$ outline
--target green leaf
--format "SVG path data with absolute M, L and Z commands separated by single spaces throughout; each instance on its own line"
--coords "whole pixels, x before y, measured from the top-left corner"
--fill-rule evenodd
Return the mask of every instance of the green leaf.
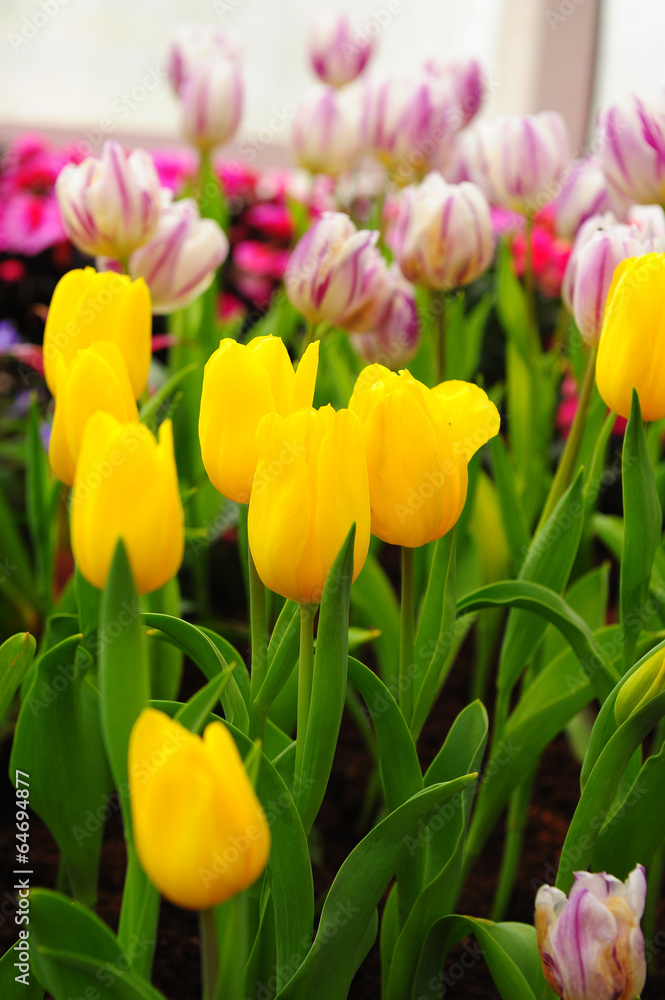
M 102 732 L 110 766 L 117 788 L 121 790 L 127 787 L 127 757 L 130 734 L 134 724 L 150 698 L 150 679 L 148 654 L 137 594 L 124 544 L 119 540 L 102 599 L 100 616 L 99 683 Z
M 581 617 L 569 607 L 562 597 L 542 585 L 528 581 L 519 580 L 491 584 L 465 596 L 458 605 L 457 615 L 483 607 L 514 606 L 534 611 L 559 629 L 573 648 L 591 681 L 602 702 L 616 684 L 618 672 L 608 661 L 603 651 L 598 647 L 588 626 Z
M 299 604 L 287 600 L 280 615 L 268 647 L 268 670 L 256 698 L 257 706 L 268 710 L 290 676 L 298 659 L 300 616 Z
M 437 541 L 433 556 L 429 579 L 421 616 L 415 639 L 412 679 L 414 687 L 414 710 L 411 722 L 411 730 L 417 738 L 440 690 L 442 668 L 455 641 L 456 577 L 456 530 L 454 529 Z
M 28 627 L 34 628 L 38 623 L 37 615 L 33 605 L 35 597 L 35 585 L 28 551 L 23 541 L 22 532 L 12 508 L 0 490 L 0 550 L 3 554 L 0 577 L 0 590 L 22 616 L 23 620 Z
M 576 580 L 568 588 L 565 595 L 566 602 L 584 619 L 593 632 L 604 627 L 609 594 L 609 579 L 610 565 L 609 561 L 593 569 Z M 551 627 L 547 633 L 541 649 L 540 659 L 542 663 L 547 663 L 567 647 L 561 633 Z
M 503 1000 L 540 1000 L 547 988 L 542 971 L 534 926 L 515 923 L 499 923 L 463 916 L 451 915 L 445 917 L 433 927 L 423 945 L 417 974 L 413 983 L 410 996 L 414 1000 L 433 1000 L 440 997 L 444 979 L 441 971 L 444 958 L 453 944 L 470 934 L 475 935 L 485 960 Z M 475 956 L 475 952 L 467 947 L 467 951 Z
M 131 966 L 154 942 L 147 943 L 140 936 L 132 941 L 124 954 L 111 930 L 91 911 L 60 894 L 42 889 L 35 889 L 30 894 L 31 945 L 33 949 L 33 962 L 39 979 L 57 1000 L 67 1000 L 71 997 L 89 996 L 91 987 L 101 993 L 101 985 L 108 1000 L 166 1000 L 148 981 L 131 972 Z
M 492 466 L 497 487 L 500 507 L 514 571 L 519 572 L 529 547 L 529 531 L 518 490 L 516 476 L 512 461 L 502 436 L 498 433 L 489 443 Z
M 657 492 L 653 468 L 649 459 L 637 392 L 633 389 L 631 412 L 625 433 L 622 460 L 622 478 L 624 521 L 624 541 L 621 564 L 620 593 L 621 621 L 626 637 L 625 666 L 630 666 L 635 645 L 643 624 L 643 610 L 648 597 L 648 591 L 653 562 L 659 545 L 662 528 L 662 513 Z
M 74 636 L 49 650 L 39 659 L 17 722 L 11 757 L 11 775 L 18 771 L 29 774 L 30 806 L 42 819 L 58 843 L 72 888 L 77 898 L 91 903 L 95 900 L 97 872 L 104 822 L 110 808 L 112 785 L 99 727 L 99 696 L 86 671 L 91 659 L 80 651 L 79 636 Z
M 314 996 L 319 1000 L 338 1000 L 346 995 L 355 971 L 355 960 L 358 949 L 374 912 L 396 869 L 410 845 L 410 839 L 421 824 L 427 825 L 447 801 L 475 780 L 475 775 L 467 775 L 455 781 L 425 789 L 407 801 L 374 828 L 351 853 L 338 872 L 324 904 L 315 940 L 306 958 L 286 987 L 277 994 L 278 1000 L 310 1000 Z
M 149 628 L 158 630 L 193 660 L 208 680 L 212 680 L 227 668 L 228 664 L 214 642 L 203 631 L 193 624 L 172 616 L 152 613 L 144 613 L 141 618 Z M 249 718 L 246 705 L 236 678 L 245 669 L 243 661 L 235 665 L 233 675 L 224 690 L 223 704 L 225 713 L 231 722 L 244 732 L 249 730 Z
M 17 977 L 25 976 L 25 970 L 16 967 L 14 963 L 21 963 L 16 949 L 13 945 L 0 959 L 0 994 L 4 1000 L 43 1000 L 45 991 L 32 970 L 32 960 L 27 963 L 30 967 L 25 981 L 17 981 Z M 19 928 L 25 932 L 28 928 Z
M 171 374 L 159 388 L 152 395 L 141 408 L 139 418 L 141 422 L 149 425 L 154 433 L 165 417 L 167 408 L 166 403 L 168 398 L 188 375 L 196 370 L 196 364 L 192 363 L 181 368 Z
M 153 698 L 164 698 L 168 700 L 177 698 L 183 671 L 183 652 L 172 644 L 162 643 L 148 643 L 151 676 L 151 694 Z M 144 596 L 144 606 L 147 611 L 166 614 L 177 617 L 180 613 L 180 594 L 177 576 L 162 587 Z
M 296 799 L 305 830 L 310 831 L 324 797 L 335 751 L 346 697 L 348 657 L 348 623 L 350 594 L 353 569 L 353 553 L 355 534 L 354 524 L 340 550 L 325 582 L 320 609 L 313 672 L 311 698 L 303 754 L 303 767 L 300 786 L 296 791 Z
M 250 696 L 250 680 L 244 659 L 238 650 L 226 639 L 211 629 L 201 626 L 201 631 L 210 639 L 226 662 L 234 665 L 233 676 L 246 704 L 249 708 Z
M 578 548 L 583 524 L 582 489 L 583 482 L 581 471 L 559 502 L 547 522 L 533 539 L 519 573 L 518 580 L 534 582 L 560 594 L 568 579 Z M 508 703 L 512 690 L 522 671 L 535 652 L 547 629 L 547 624 L 543 617 L 520 609 L 512 611 L 509 616 L 502 645 L 497 678 L 498 697 L 505 707 Z
M 374 646 L 379 661 L 382 678 L 386 684 L 397 680 L 399 668 L 400 618 L 399 606 L 392 586 L 385 572 L 376 558 L 370 553 L 361 572 L 353 584 L 351 591 L 351 604 L 358 623 L 380 631 Z
M 33 636 L 26 632 L 16 634 L 5 641 L 0 648 L 0 721 L 3 719 L 33 660 L 36 648 L 36 642 Z
M 181 707 L 174 717 L 182 725 L 193 733 L 200 733 L 209 715 L 217 704 L 226 685 L 230 679 L 233 671 L 233 667 L 227 667 L 221 674 L 211 680 Z
M 54 501 L 59 493 L 60 486 L 52 479 L 48 461 L 39 433 L 39 414 L 36 396 L 32 396 L 27 425 L 26 480 L 26 503 L 28 524 L 35 558 L 35 574 L 41 605 L 46 612 L 50 609 L 52 597 L 55 536 L 53 511 Z

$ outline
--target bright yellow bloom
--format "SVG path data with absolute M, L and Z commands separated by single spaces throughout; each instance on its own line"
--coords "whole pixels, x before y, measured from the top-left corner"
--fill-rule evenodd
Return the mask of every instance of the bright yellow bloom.
M 138 421 L 138 413 L 125 363 L 119 348 L 115 343 L 100 341 L 77 352 L 71 365 L 67 366 L 61 354 L 57 358 L 57 382 L 55 410 L 49 448 L 49 458 L 52 469 L 57 478 L 67 485 L 72 486 L 83 433 L 87 421 L 94 412 L 105 411 L 125 423 Z
M 238 503 L 249 503 L 257 460 L 256 431 L 261 420 L 266 414 L 274 412 L 284 416 L 312 405 L 318 362 L 318 342 L 311 344 L 305 352 L 295 372 L 283 341 L 277 337 L 256 337 L 245 346 L 229 338 L 222 340 L 218 349 L 207 362 L 204 375 L 199 424 L 199 435 L 203 461 L 210 480 L 221 494 Z
M 128 762 L 133 835 L 139 859 L 149 878 L 165 897 L 178 906 L 193 909 L 207 909 L 225 901 L 254 883 L 266 867 L 270 846 L 270 830 L 231 734 L 221 722 L 210 722 L 202 737 L 192 733 L 160 711 L 146 707 L 136 721 L 129 740 Z
M 132 280 L 127 276 L 111 272 L 97 272 L 92 267 L 70 270 L 58 282 L 50 305 L 44 333 L 44 368 L 46 381 L 51 392 L 55 396 L 57 389 L 57 358 L 62 356 L 66 364 L 70 365 L 77 351 L 90 346 L 94 341 L 108 341 L 116 343 L 125 359 L 135 399 L 139 398 L 146 386 L 151 356 L 151 305 L 149 289 L 143 279 Z
M 608 297 L 597 357 L 596 378 L 599 393 L 609 408 L 626 419 L 630 414 L 633 387 L 637 390 L 644 421 L 650 421 L 665 418 L 665 311 L 662 306 L 665 299 L 665 253 L 650 253 L 642 256 L 625 259 L 616 266 Z
M 121 423 L 108 413 L 97 412 L 90 417 L 85 428 L 75 476 L 71 513 L 71 531 L 73 552 L 80 571 L 89 582 L 100 589 L 104 588 L 119 538 L 123 540 L 138 593 L 148 593 L 166 584 L 178 572 L 184 552 L 184 529 L 170 420 L 161 424 L 158 442 L 148 428 L 138 423 Z
M 409 547 L 417 547 L 442 536 L 457 523 L 465 502 L 468 480 L 468 462 L 482 444 L 498 433 L 500 422 L 498 411 L 485 392 L 476 385 L 460 381 L 447 381 L 430 390 L 405 370 L 397 374 L 376 363 L 363 370 L 357 380 L 349 407 L 362 420 L 367 458 L 373 533 L 384 541 Z
M 274 413 L 263 418 L 257 432 L 258 460 L 248 515 L 249 544 L 259 576 L 267 587 L 283 596 L 305 604 L 317 604 L 321 599 L 324 583 L 353 522 L 356 526 L 353 579 L 360 572 L 367 555 L 370 531 L 370 516 L 367 471 L 360 424 L 356 416 L 347 410 L 334 411 L 331 406 L 316 410 L 302 410 L 287 417 Z

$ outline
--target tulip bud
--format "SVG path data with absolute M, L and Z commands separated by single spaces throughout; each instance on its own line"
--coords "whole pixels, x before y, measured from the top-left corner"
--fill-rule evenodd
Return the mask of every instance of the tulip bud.
M 361 106 L 359 93 L 353 87 L 338 91 L 326 86 L 316 86 L 299 106 L 293 123 L 292 140 L 298 163 L 312 173 L 322 173 L 334 176 L 352 168 L 361 151 Z
M 397 374 L 380 365 L 373 365 L 363 370 L 357 380 L 349 406 L 362 422 L 367 457 L 373 533 L 386 542 L 414 548 L 439 538 L 452 528 L 461 514 L 466 498 L 469 460 L 482 444 L 498 433 L 500 422 L 498 410 L 479 386 L 459 381 L 447 381 L 430 390 L 405 370 Z
M 645 903 L 647 887 L 644 868 L 638 864 L 625 883 L 610 875 L 576 871 L 574 884 L 567 899 L 563 892 L 547 885 L 541 886 L 536 896 L 535 919 L 538 943 L 545 977 L 557 995 L 565 1000 L 637 1000 L 646 980 L 644 940 L 640 925 Z
M 574 161 L 562 182 L 560 192 L 554 201 L 554 214 L 556 229 L 559 235 L 572 240 L 583 223 L 589 218 L 608 211 L 612 208 L 612 202 L 603 171 L 596 156 Z
M 665 253 L 649 253 L 638 257 L 631 257 L 620 262 L 616 268 L 608 295 L 597 358 L 596 379 L 599 392 L 608 407 L 619 415 L 628 418 L 630 413 L 633 387 L 637 390 L 643 419 L 647 422 L 665 417 L 665 356 L 662 349 L 665 319 L 662 304 L 665 299 Z
M 396 263 L 386 270 L 386 281 L 382 293 L 377 297 L 375 316 L 371 331 L 360 333 L 351 333 L 350 337 L 353 347 L 364 360 L 370 363 L 378 362 L 393 370 L 403 366 L 414 354 L 418 343 L 420 326 L 414 288 L 403 276 Z
M 107 341 L 117 344 L 126 364 L 135 399 L 139 398 L 146 386 L 151 358 L 151 313 L 150 294 L 143 279 L 132 280 L 127 276 L 111 272 L 98 272 L 88 267 L 69 271 L 59 281 L 53 294 L 45 326 L 43 353 L 45 378 L 51 394 L 56 395 L 58 356 L 62 357 L 68 367 L 71 363 L 77 351 L 90 346 L 94 341 Z
M 321 600 L 324 584 L 336 557 L 354 522 L 356 526 L 354 549 L 353 580 L 358 576 L 367 556 L 370 531 L 370 513 L 366 463 L 361 428 L 357 417 L 348 410 L 334 411 L 330 405 L 318 410 L 301 410 L 285 418 L 277 413 L 268 414 L 260 423 L 257 434 L 259 456 L 248 514 L 249 545 L 260 578 L 270 590 L 303 604 L 316 604 Z
M 665 241 L 665 212 L 661 205 L 632 205 L 627 209 L 626 216 L 627 224 L 636 228 L 639 234 L 639 238 L 643 243 L 647 251 L 659 251 L 663 249 L 663 241 Z
M 155 708 L 145 708 L 134 725 L 129 741 L 128 764 L 133 837 L 140 862 L 151 881 L 168 900 L 183 908 L 204 910 L 224 902 L 253 884 L 265 869 L 270 849 L 270 829 L 233 738 L 223 722 L 213 721 L 207 726 L 202 737 L 191 733 L 179 723 Z
M 483 77 L 482 67 L 477 60 L 473 59 L 464 62 L 455 62 L 440 66 L 433 60 L 429 60 L 425 66 L 425 71 L 446 82 L 454 99 L 458 111 L 461 128 L 465 128 L 480 110 L 487 88 L 487 84 Z
M 49 445 L 49 458 L 52 470 L 59 480 L 69 486 L 73 484 L 84 429 L 89 418 L 97 411 L 104 411 L 123 423 L 138 422 L 138 413 L 125 363 L 119 348 L 115 343 L 102 341 L 78 351 L 68 368 L 61 354 L 57 358 L 57 383 L 54 419 Z
M 194 64 L 183 82 L 180 94 L 182 101 L 183 127 L 186 138 L 201 151 L 208 151 L 228 141 L 237 130 L 242 113 L 244 88 L 240 67 L 236 60 L 210 57 Z
M 665 649 L 660 648 L 646 659 L 640 666 L 627 677 L 619 691 L 615 702 L 614 711 L 616 723 L 619 726 L 650 701 L 665 690 Z
M 608 294 L 617 263 L 627 258 L 644 254 L 644 245 L 635 237 L 633 228 L 621 224 L 598 232 L 578 250 L 576 255 L 573 299 L 572 304 L 574 317 L 579 330 L 586 342 L 591 345 L 597 344 L 600 336 Z
M 403 193 L 395 233 L 395 254 L 403 273 L 412 282 L 434 289 L 448 289 L 470 283 L 488 268 L 493 259 L 494 241 L 489 205 L 479 188 L 467 181 L 457 185 L 448 185 L 439 174 L 431 173 L 420 185 L 407 188 Z
M 376 297 L 382 290 L 385 280 L 386 264 L 376 247 L 379 232 L 363 230 L 359 231 L 344 213 L 324 212 L 314 223 L 294 248 L 285 272 L 285 287 L 289 301 L 309 320 L 315 323 L 325 319 L 345 328 L 352 328 L 358 331 L 371 328 L 372 312 Z
M 132 255 L 129 261 L 129 271 L 133 278 L 143 277 L 149 287 L 154 314 L 163 314 L 184 308 L 205 291 L 211 284 L 218 268 L 226 258 L 229 248 L 228 240 L 216 221 L 201 218 L 195 201 L 188 198 L 173 202 L 171 193 L 163 189 L 165 196 L 158 227 L 152 238 Z
M 462 123 L 458 107 L 447 82 L 426 71 L 419 75 L 406 79 L 393 78 L 383 82 L 370 85 L 365 97 L 365 137 L 374 154 L 390 173 L 393 180 L 401 186 L 417 181 L 430 171 L 434 157 L 438 164 L 447 157 L 452 149 L 454 138 Z
M 614 105 L 600 113 L 598 125 L 601 164 L 610 188 L 631 202 L 649 204 L 665 202 L 665 107 L 662 103 L 652 104 L 634 96 L 621 103 Z
M 568 134 L 564 120 L 557 112 L 541 112 L 535 115 L 501 116 L 480 126 L 478 131 L 484 150 L 492 201 L 525 214 L 533 215 L 557 194 L 559 179 L 570 159 Z
M 238 60 L 241 54 L 240 45 L 235 35 L 227 29 L 197 24 L 186 24 L 179 27 L 171 40 L 168 56 L 167 70 L 170 81 L 176 94 L 180 95 L 184 81 L 194 66 L 203 60 L 210 58 Z
M 359 31 L 354 32 L 348 18 L 343 14 L 327 10 L 318 16 L 310 29 L 309 38 L 309 51 L 311 64 L 318 77 L 325 83 L 333 87 L 340 87 L 356 79 L 364 70 L 372 54 L 374 46 L 373 38 Z
M 101 159 L 89 157 L 79 164 L 68 164 L 61 170 L 56 182 L 56 192 L 66 233 L 78 249 L 92 256 L 101 255 L 124 259 L 151 237 L 157 226 L 160 210 L 160 182 L 151 157 L 144 150 L 136 149 L 127 157 L 118 143 L 108 140 L 104 145 Z
M 295 373 L 284 342 L 276 336 L 256 337 L 245 346 L 229 338 L 222 340 L 218 349 L 205 365 L 199 422 L 199 436 L 203 461 L 210 480 L 221 494 L 238 503 L 248 503 L 258 459 L 256 436 L 258 425 L 266 414 L 276 412 L 283 416 L 312 405 L 318 364 L 318 341 L 308 346 Z
M 89 418 L 85 427 L 77 465 L 72 499 L 71 532 L 73 553 L 79 569 L 87 581 L 99 589 L 104 589 L 118 541 L 124 542 L 137 591 L 142 594 L 156 590 L 173 578 L 180 567 L 184 550 L 183 515 L 175 463 L 171 422 L 166 420 L 160 425 L 158 442 L 144 424 L 121 423 L 108 413 L 98 411 Z

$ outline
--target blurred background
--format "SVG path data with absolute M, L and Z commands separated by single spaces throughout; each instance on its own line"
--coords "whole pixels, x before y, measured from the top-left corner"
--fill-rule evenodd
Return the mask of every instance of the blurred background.
M 433 57 L 440 62 L 477 57 L 491 80 L 491 93 L 482 115 L 558 110 L 566 117 L 575 153 L 583 151 L 598 108 L 633 92 L 653 96 L 662 86 L 662 40 L 665 36 L 665 4 L 660 0 L 513 0 L 377 0 L 352 4 L 348 0 L 113 0 L 1 0 L 0 33 L 3 50 L 0 71 L 0 140 L 26 129 L 38 129 L 55 139 L 88 141 L 96 152 L 106 137 L 149 145 L 179 142 L 177 102 L 169 86 L 164 67 L 168 42 L 175 28 L 184 21 L 230 27 L 242 41 L 247 92 L 246 108 L 234 152 L 254 147 L 257 165 L 287 162 L 287 130 L 303 91 L 314 79 L 307 60 L 306 36 L 309 19 L 319 6 L 348 11 L 360 29 L 379 38 L 379 50 L 371 68 L 375 75 L 409 73 Z

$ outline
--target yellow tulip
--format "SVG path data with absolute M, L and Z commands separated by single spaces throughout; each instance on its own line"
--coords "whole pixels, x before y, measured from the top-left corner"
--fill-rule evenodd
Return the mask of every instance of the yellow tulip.
M 55 410 L 49 448 L 49 458 L 52 469 L 57 478 L 67 485 L 72 486 L 84 428 L 93 412 L 105 411 L 125 423 L 138 421 L 138 413 L 125 363 L 119 348 L 115 343 L 100 341 L 77 352 L 70 366 L 66 365 L 62 355 L 58 355 Z
M 221 494 L 238 503 L 248 503 L 257 462 L 256 432 L 261 419 L 268 413 L 276 412 L 283 416 L 312 405 L 318 362 L 318 342 L 311 344 L 305 352 L 295 372 L 283 341 L 277 336 L 256 337 L 244 346 L 229 338 L 222 340 L 218 349 L 207 362 L 204 375 L 199 423 L 199 435 L 203 461 L 210 480 Z
M 161 423 L 158 442 L 148 428 L 138 423 L 121 423 L 108 413 L 96 411 L 86 424 L 76 470 L 71 509 L 71 531 L 73 552 L 80 571 L 89 582 L 100 589 L 104 588 L 119 538 L 123 540 L 138 593 L 148 593 L 164 585 L 177 573 L 183 557 L 184 545 L 183 515 L 174 456 L 171 421 Z
M 249 545 L 259 576 L 267 588 L 303 604 L 315 604 L 320 601 L 325 581 L 353 522 L 356 526 L 353 579 L 358 575 L 368 554 L 370 518 L 367 472 L 360 425 L 356 416 L 347 410 L 334 411 L 331 406 L 316 410 L 302 410 L 287 417 L 274 413 L 263 418 L 257 432 L 258 460 L 248 515 Z
M 597 356 L 596 379 L 600 395 L 611 410 L 627 419 L 630 414 L 633 387 L 637 390 L 644 420 L 650 421 L 665 418 L 665 312 L 662 307 L 665 296 L 665 253 L 650 253 L 637 257 L 627 258 L 617 265 L 609 291 Z
M 384 541 L 408 547 L 417 547 L 442 536 L 457 523 L 465 502 L 468 482 L 468 462 L 482 444 L 498 433 L 500 422 L 498 411 L 484 391 L 474 384 L 449 380 L 430 390 L 405 370 L 397 374 L 376 363 L 363 370 L 357 380 L 349 407 L 359 417 L 363 427 L 368 469 L 373 533 Z
M 207 909 L 223 902 L 253 884 L 266 867 L 270 846 L 270 833 L 267 821 L 231 735 L 221 722 L 210 722 L 201 738 L 156 709 L 146 708 L 137 719 L 129 740 L 128 764 L 133 835 L 138 857 L 147 875 L 164 896 L 178 906 L 193 909 Z
M 108 341 L 116 343 L 125 359 L 135 399 L 139 398 L 146 386 L 151 356 L 151 305 L 149 289 L 143 279 L 132 280 L 127 276 L 111 272 L 97 272 L 91 267 L 68 271 L 58 282 L 50 305 L 44 333 L 44 370 L 47 384 L 52 394 L 56 395 L 57 383 L 58 357 L 62 356 L 67 366 L 71 363 L 77 351 L 90 346 L 94 341 Z

